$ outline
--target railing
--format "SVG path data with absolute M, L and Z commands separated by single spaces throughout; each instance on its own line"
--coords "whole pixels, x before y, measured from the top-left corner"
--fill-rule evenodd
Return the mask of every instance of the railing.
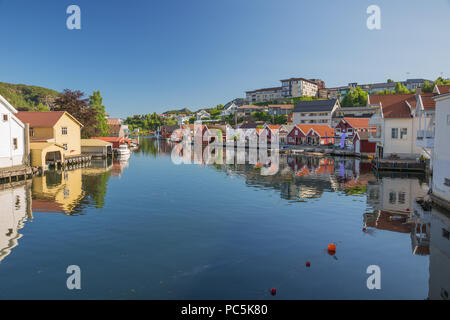
M 417 132 L 417 138 L 418 140 L 429 139 L 433 139 L 434 137 L 434 133 L 433 131 L 419 130 Z

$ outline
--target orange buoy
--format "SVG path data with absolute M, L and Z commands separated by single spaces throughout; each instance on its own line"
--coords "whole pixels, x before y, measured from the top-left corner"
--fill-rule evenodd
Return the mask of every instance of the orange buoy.
M 332 243 L 331 243 L 329 244 L 328 245 L 328 251 L 335 252 L 336 250 L 336 245 Z

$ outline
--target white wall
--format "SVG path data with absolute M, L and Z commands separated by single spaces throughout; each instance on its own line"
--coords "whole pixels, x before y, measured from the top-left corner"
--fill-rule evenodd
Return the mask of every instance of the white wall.
M 444 186 L 445 179 L 450 179 L 450 124 L 448 123 L 450 116 L 450 98 L 449 96 L 445 98 L 438 98 L 436 102 L 436 114 L 435 121 L 436 125 L 435 130 L 435 139 L 433 161 L 433 194 L 445 200 L 450 201 L 450 187 L 445 185 Z
M 30 192 L 25 185 L 12 189 L 0 190 L 0 208 L 1 206 L 0 215 L 0 261 L 2 261 L 18 243 L 17 241 L 21 236 L 18 231 L 22 228 L 24 223 L 27 219 L 28 215 L 27 213 L 31 206 L 28 202 L 32 200 L 27 198 L 27 192 Z
M 25 151 L 25 139 L 24 124 L 19 121 L 14 115 L 10 108 L 6 104 L 3 98 L 0 95 L 0 168 L 3 168 L 23 164 L 23 162 Z M 13 142 L 14 137 L 18 139 L 18 148 L 14 151 Z M 7 121 L 3 121 L 3 115 L 5 114 L 9 116 Z
M 409 158 L 413 159 L 418 158 L 421 154 L 422 150 L 416 146 L 417 131 L 418 125 L 418 119 L 416 118 L 395 119 L 389 118 L 384 118 L 384 157 L 388 157 L 394 153 L 403 158 Z M 405 139 L 400 139 L 400 132 L 402 128 L 407 128 L 407 135 Z M 398 128 L 398 139 L 392 139 L 392 128 Z

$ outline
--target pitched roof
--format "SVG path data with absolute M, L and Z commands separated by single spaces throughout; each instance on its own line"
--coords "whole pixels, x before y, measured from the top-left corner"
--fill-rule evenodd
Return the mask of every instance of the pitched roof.
M 311 131 L 311 129 L 315 132 L 321 137 L 326 137 L 324 136 L 330 137 L 334 137 L 334 129 L 327 125 L 323 125 L 303 124 L 298 124 L 294 126 L 298 128 L 306 135 Z
M 362 128 L 364 129 L 369 128 L 369 118 L 359 118 L 347 117 L 342 118 L 354 128 L 357 129 Z
M 450 92 L 450 85 L 438 85 L 440 86 L 436 86 L 439 92 L 438 93 L 438 94 L 442 94 Z
M 120 119 L 116 118 L 108 118 L 107 120 L 107 124 L 111 126 L 112 125 L 121 125 L 121 123 Z
M 414 94 L 388 94 L 386 95 L 369 95 L 368 102 L 369 100 L 369 104 L 377 104 L 381 105 L 383 116 L 385 118 L 408 118 L 412 117 L 411 113 L 411 109 L 409 108 L 408 103 L 411 107 L 415 107 L 416 101 Z
M 294 112 L 331 112 L 336 104 L 337 103 L 337 99 L 329 99 L 325 100 L 302 101 L 295 104 Z
M 273 108 L 288 109 L 293 109 L 294 107 L 294 105 L 292 104 L 282 104 L 280 105 L 268 105 L 268 108 Z
M 246 93 L 254 93 L 267 91 L 271 91 L 282 90 L 282 87 L 274 87 L 270 88 L 264 88 L 251 91 L 246 91 Z
M 37 112 L 25 111 L 21 111 L 16 114 L 16 117 L 20 119 L 24 123 L 28 123 L 32 127 L 53 127 L 59 120 L 64 114 L 66 114 L 82 127 L 83 126 L 80 122 L 67 112 L 63 111 L 51 111 Z
M 420 95 L 422 102 L 423 108 L 427 110 L 434 110 L 436 105 L 435 102 L 434 98 L 432 97 L 436 95 L 433 93 L 422 93 Z

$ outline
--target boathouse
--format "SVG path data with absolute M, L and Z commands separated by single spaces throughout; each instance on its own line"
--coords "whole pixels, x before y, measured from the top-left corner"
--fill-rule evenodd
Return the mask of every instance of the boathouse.
M 113 149 L 113 144 L 110 142 L 98 139 L 82 139 L 81 142 L 81 149 L 83 154 L 91 155 L 92 157 L 96 157 L 105 158 L 112 155 Z
M 354 135 L 353 140 L 353 149 L 355 153 L 355 154 L 364 155 L 375 155 L 376 149 L 376 143 L 374 142 L 369 141 L 369 132 L 367 131 L 361 131 L 363 132 L 358 132 Z
M 123 137 L 94 137 L 90 139 L 100 140 L 109 143 L 111 143 L 113 149 L 117 149 L 119 148 L 121 144 L 126 144 L 130 145 L 131 143 L 130 139 Z

